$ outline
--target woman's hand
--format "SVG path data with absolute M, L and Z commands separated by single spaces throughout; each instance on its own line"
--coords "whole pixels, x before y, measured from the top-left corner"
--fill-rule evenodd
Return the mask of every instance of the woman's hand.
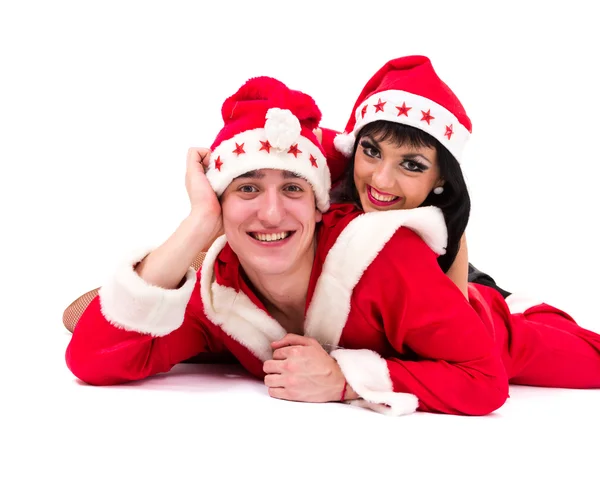
M 345 382 L 345 378 L 336 362 L 321 346 L 315 339 L 293 334 L 288 334 L 283 338 L 272 343 L 273 353 L 273 359 L 265 362 L 262 368 L 266 374 L 264 381 L 269 390 L 269 395 L 273 397 L 292 401 L 319 402 L 340 401 Z

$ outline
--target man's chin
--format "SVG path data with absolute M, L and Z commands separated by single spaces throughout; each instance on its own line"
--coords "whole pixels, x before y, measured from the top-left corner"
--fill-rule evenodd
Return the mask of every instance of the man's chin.
M 292 264 L 290 258 L 283 259 L 279 256 L 272 256 L 266 255 L 264 256 L 253 256 L 245 260 L 244 267 L 247 270 L 252 270 L 255 274 L 260 275 L 269 276 L 282 275 L 290 271 L 291 265 Z

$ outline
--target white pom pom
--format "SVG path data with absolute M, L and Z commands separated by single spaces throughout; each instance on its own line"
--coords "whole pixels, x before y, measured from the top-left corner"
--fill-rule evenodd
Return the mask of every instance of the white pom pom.
M 353 152 L 355 140 L 355 136 L 351 133 L 347 134 L 343 133 L 337 135 L 334 139 L 334 145 L 336 149 L 346 157 L 350 157 Z
M 301 132 L 301 127 L 300 122 L 297 117 L 292 114 L 292 112 L 286 109 L 272 108 L 267 111 L 265 126 L 265 132 L 267 139 L 272 147 L 283 150 L 288 148 L 297 142 Z

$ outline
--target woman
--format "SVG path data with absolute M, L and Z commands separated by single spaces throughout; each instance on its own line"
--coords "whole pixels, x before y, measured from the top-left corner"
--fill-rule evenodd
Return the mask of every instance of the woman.
M 272 78 L 254 78 L 225 101 L 222 110 L 224 126 L 215 140 L 205 174 L 199 151 L 190 150 L 186 180 L 191 210 L 172 235 L 155 251 L 138 253 L 120 267 L 84 312 L 67 348 L 66 361 L 73 374 L 89 384 L 102 385 L 122 383 L 169 371 L 175 365 L 199 353 L 230 353 L 253 375 L 263 379 L 271 397 L 308 402 L 344 401 L 396 416 L 420 410 L 480 416 L 496 410 L 507 400 L 508 384 L 501 356 L 490 335 L 493 322 L 484 311 L 475 311 L 438 266 L 437 257 L 445 251 L 447 234 L 442 212 L 436 207 L 366 213 L 347 203 L 329 207 L 330 178 L 324 154 L 313 132 L 321 116 L 310 96 L 291 90 Z M 220 232 L 225 232 L 211 246 L 198 274 L 188 266 L 205 245 Z
M 330 162 L 336 170 L 348 156 L 350 161 L 345 177 L 335 191 L 340 200 L 356 204 L 367 212 L 435 205 L 443 211 L 448 229 L 447 253 L 437 260 L 445 272 L 466 273 L 466 257 L 456 255 L 468 221 L 470 202 L 460 164 L 462 150 L 471 132 L 471 122 L 458 98 L 437 75 L 427 57 L 413 56 L 390 60 L 367 83 L 356 102 L 344 133 L 324 132 L 322 141 Z M 460 277 L 452 277 L 456 285 L 467 289 L 471 304 L 488 310 L 495 321 L 495 333 L 511 383 L 557 387 L 588 388 L 600 386 L 600 335 L 579 327 L 567 313 L 537 300 L 529 300 L 499 288 L 491 277 L 469 265 L 469 278 L 474 282 L 467 284 Z

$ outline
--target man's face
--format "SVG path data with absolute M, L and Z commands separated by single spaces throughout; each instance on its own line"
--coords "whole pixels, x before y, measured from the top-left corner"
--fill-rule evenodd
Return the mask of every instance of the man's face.
M 288 171 L 272 169 L 262 169 L 247 173 L 233 180 L 221 197 L 224 231 L 228 242 L 240 260 L 246 271 L 252 271 L 258 275 L 276 275 L 291 273 L 308 257 L 313 258 L 315 225 L 322 219 L 322 214 L 316 208 L 314 192 L 310 184 L 304 179 Z

